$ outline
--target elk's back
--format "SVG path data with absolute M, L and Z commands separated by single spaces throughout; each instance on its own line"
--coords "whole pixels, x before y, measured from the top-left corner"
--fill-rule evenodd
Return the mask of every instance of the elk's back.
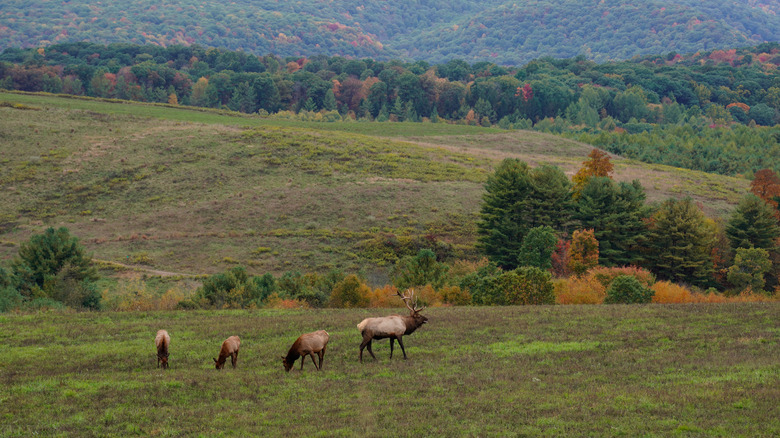
M 156 335 L 155 340 L 155 345 L 156 345 L 158 349 L 163 348 L 167 348 L 170 343 L 170 337 L 166 330 L 159 330 Z
M 362 332 L 369 330 L 373 336 L 403 335 L 406 329 L 406 325 L 403 318 L 398 315 L 391 315 L 393 316 L 370 318 L 368 318 L 362 321 L 358 326 L 359 330 Z

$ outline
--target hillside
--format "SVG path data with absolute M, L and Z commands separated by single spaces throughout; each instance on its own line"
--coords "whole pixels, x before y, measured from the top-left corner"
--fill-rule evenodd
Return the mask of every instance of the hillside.
M 473 259 L 479 256 L 474 248 L 476 218 L 487 174 L 504 157 L 517 157 L 535 165 L 542 163 L 556 164 L 572 176 L 592 147 L 543 133 L 427 123 L 292 122 L 210 110 L 201 111 L 157 105 L 0 93 L 0 258 L 5 262 L 16 253 L 17 245 L 48 226 L 67 226 L 98 259 L 151 269 L 190 274 L 216 273 L 240 263 L 254 273 L 278 273 L 297 269 L 309 272 L 339 268 L 349 271 L 361 270 L 374 282 L 386 281 L 386 268 L 405 252 L 414 253 L 419 245 L 434 246 L 446 257 Z M 692 195 L 710 216 L 724 216 L 747 190 L 747 180 L 625 160 L 614 156 L 616 180 L 640 179 L 651 201 Z
M 653 0 L 640 2 L 577 0 L 551 2 L 540 0 L 525 1 L 487 0 L 366 2 L 310 0 L 303 2 L 280 2 L 268 0 L 247 0 L 225 3 L 173 0 L 162 3 L 150 0 L 134 0 L 131 5 L 116 0 L 51 2 L 44 0 L 9 0 L 0 3 L 0 50 L 11 47 L 38 47 L 60 42 L 86 41 L 104 44 L 115 43 L 154 44 L 163 46 L 196 44 L 244 51 L 260 55 L 272 53 L 282 56 L 338 55 L 359 58 L 421 60 L 441 63 L 457 57 L 470 62 L 487 61 L 508 65 L 519 65 L 541 56 L 566 57 L 581 55 L 599 61 L 629 58 L 636 55 L 673 51 L 686 52 L 751 45 L 763 42 L 780 40 L 780 4 L 776 1 L 730 0 L 679 1 Z

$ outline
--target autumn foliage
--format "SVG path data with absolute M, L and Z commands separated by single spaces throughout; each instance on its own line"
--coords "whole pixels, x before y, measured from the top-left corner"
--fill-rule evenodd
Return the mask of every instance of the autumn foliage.
M 573 232 L 571 245 L 569 255 L 568 266 L 576 275 L 581 275 L 589 269 L 598 265 L 599 255 L 599 251 L 598 242 L 595 237 L 594 229 L 587 229 L 585 230 L 577 230 Z
M 750 187 L 750 192 L 764 200 L 775 208 L 778 219 L 780 219 L 780 210 L 778 210 L 778 202 L 777 200 L 780 196 L 780 178 L 772 169 L 764 169 L 756 172 L 754 178 L 751 182 Z
M 585 186 L 588 180 L 592 177 L 607 177 L 612 178 L 613 168 L 614 167 L 610 160 L 609 154 L 598 149 L 594 149 L 588 155 L 589 159 L 583 162 L 582 168 L 573 176 L 572 181 L 574 185 L 573 192 L 576 198 Z

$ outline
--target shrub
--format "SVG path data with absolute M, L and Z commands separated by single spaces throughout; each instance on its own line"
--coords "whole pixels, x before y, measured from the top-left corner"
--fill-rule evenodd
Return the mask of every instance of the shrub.
M 611 283 L 606 292 L 604 303 L 609 304 L 622 304 L 645 303 L 651 302 L 654 291 L 640 282 L 636 277 L 628 275 L 622 275 L 615 278 Z
M 554 290 L 557 304 L 599 304 L 603 303 L 606 293 L 606 288 L 592 276 L 586 276 L 582 277 L 571 277 L 563 280 L 559 280 L 554 283 Z
M 458 306 L 462 306 L 472 304 L 471 296 L 468 290 L 464 290 L 457 286 L 444 286 L 439 292 L 443 303 Z
M 420 306 L 431 307 L 437 307 L 442 305 L 443 301 L 440 294 L 429 284 L 421 287 L 414 288 L 414 295 L 417 302 Z
M 666 281 L 660 281 L 652 285 L 651 289 L 655 292 L 652 298 L 652 303 L 662 303 L 666 304 L 673 303 L 689 303 L 696 302 L 693 293 L 686 287 Z
M 590 269 L 587 273 L 588 276 L 592 276 L 606 288 L 608 288 L 615 278 L 622 276 L 631 276 L 637 279 L 639 282 L 648 287 L 655 283 L 655 276 L 648 270 L 634 266 L 627 266 L 623 267 L 597 267 Z
M 555 296 L 553 292 L 553 285 L 551 281 L 551 274 L 536 267 L 520 267 L 518 269 L 501 274 L 493 284 L 493 288 L 497 288 L 504 296 L 502 304 L 513 305 L 544 304 L 555 304 Z
M 202 287 L 198 290 L 197 297 L 204 300 L 207 306 L 212 306 L 218 308 L 241 308 L 261 304 L 268 295 L 272 292 L 274 283 L 272 276 L 269 280 L 267 275 L 260 278 L 250 277 L 242 266 L 237 266 L 223 273 L 213 275 L 204 280 Z
M 13 286 L 27 299 L 44 298 L 56 300 L 72 306 L 97 309 L 100 305 L 100 297 L 93 283 L 99 277 L 85 250 L 75 237 L 71 236 L 67 228 L 62 227 L 58 229 L 49 228 L 42 234 L 32 236 L 28 242 L 21 245 L 17 256 L 11 264 Z
M 498 276 L 502 272 L 494 262 L 491 262 L 481 267 L 477 271 L 463 277 L 459 285 L 461 289 L 470 293 L 473 303 L 479 305 L 486 305 L 503 304 L 503 296 L 500 290 L 493 287 L 493 283 Z
M 449 267 L 437 261 L 436 255 L 431 249 L 421 249 L 415 257 L 405 257 L 398 262 L 393 270 L 393 284 L 400 289 L 431 284 L 435 289 L 443 286 L 446 279 L 446 274 Z
M 370 292 L 368 298 L 369 300 L 368 307 L 375 308 L 379 308 L 394 307 L 398 305 L 397 299 L 397 287 L 390 285 L 386 285 L 383 287 L 375 289 Z
M 274 293 L 270 295 L 266 301 L 265 308 L 282 309 L 292 309 L 309 308 L 310 306 L 306 301 L 298 299 L 282 298 L 278 293 Z
M 23 299 L 22 295 L 14 288 L 8 286 L 4 287 L 0 287 L 0 312 L 7 312 L 14 309 L 18 308 L 22 305 Z
M 369 304 L 369 297 L 371 290 L 364 282 L 359 279 L 356 275 L 353 274 L 348 276 L 336 284 L 333 289 L 330 296 L 330 307 L 348 308 L 365 307 Z

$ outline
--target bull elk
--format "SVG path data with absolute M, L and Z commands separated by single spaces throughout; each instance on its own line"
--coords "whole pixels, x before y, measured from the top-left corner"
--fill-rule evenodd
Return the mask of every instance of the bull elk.
M 231 336 L 225 340 L 222 344 L 218 359 L 213 359 L 216 364 L 216 369 L 220 370 L 224 367 L 227 357 L 231 357 L 231 363 L 233 368 L 236 368 L 237 358 L 240 346 L 240 340 L 238 336 Z
M 402 350 L 405 360 L 407 357 L 402 340 L 402 335 L 409 335 L 428 321 L 428 318 L 420 314 L 424 307 L 418 308 L 414 296 L 414 292 L 411 288 L 408 292 L 402 295 L 400 291 L 397 292 L 398 296 L 403 300 L 406 306 L 411 312 L 409 316 L 394 315 L 383 317 L 367 318 L 360 322 L 357 326 L 363 336 L 363 340 L 360 346 L 360 352 L 359 357 L 361 364 L 363 350 L 367 347 L 368 351 L 375 360 L 377 360 L 372 350 L 372 341 L 386 338 L 390 338 L 390 358 L 392 359 L 394 345 L 394 341 L 397 340 Z
M 159 330 L 156 335 L 155 339 L 155 343 L 157 350 L 157 367 L 159 368 L 162 366 L 163 369 L 169 369 L 168 359 L 169 353 L 168 349 L 170 344 L 170 336 L 166 330 Z
M 301 371 L 303 369 L 305 358 L 310 355 L 315 367 L 318 371 L 322 369 L 322 364 L 327 344 L 329 340 L 329 334 L 324 330 L 320 330 L 315 332 L 303 334 L 294 342 L 286 357 L 282 355 L 282 361 L 285 369 L 288 373 L 296 360 L 301 356 Z M 319 358 L 319 364 L 318 366 L 315 356 L 315 352 Z

